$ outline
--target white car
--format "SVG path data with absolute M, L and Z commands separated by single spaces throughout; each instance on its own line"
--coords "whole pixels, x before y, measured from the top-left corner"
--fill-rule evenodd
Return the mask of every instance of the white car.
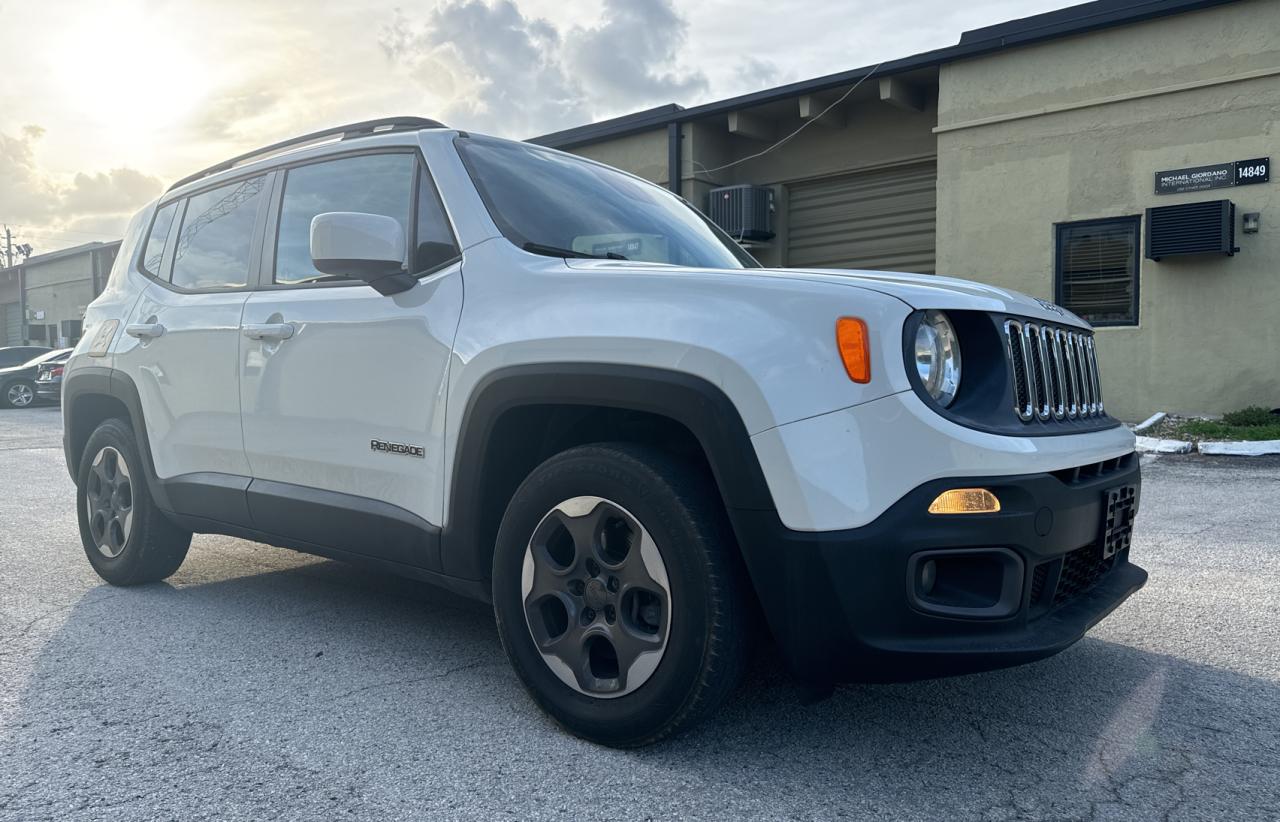
M 1146 581 L 1127 555 L 1140 484 L 1133 434 L 1104 411 L 1090 326 L 1052 303 L 968 281 L 883 272 L 764 269 L 689 204 L 660 187 L 594 162 L 532 145 L 474 135 L 412 117 L 345 126 L 265 148 L 184 179 L 132 219 L 106 290 L 87 310 L 85 335 L 64 372 L 66 462 L 77 484 L 82 544 L 96 572 L 116 586 L 158 581 L 179 569 L 193 532 L 220 533 L 383 568 L 491 602 L 510 663 L 539 704 L 571 732 L 611 746 L 642 746 L 689 726 L 717 708 L 739 680 L 760 612 L 792 673 L 820 689 L 838 681 L 931 677 L 1017 664 L 1064 650 Z

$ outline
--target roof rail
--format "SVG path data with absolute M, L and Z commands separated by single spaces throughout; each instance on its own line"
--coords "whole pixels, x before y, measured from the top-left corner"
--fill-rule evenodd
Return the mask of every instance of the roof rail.
M 203 178 L 238 166 L 249 160 L 278 153 L 288 148 L 314 142 L 333 137 L 343 140 L 380 133 L 438 128 L 445 128 L 444 124 L 432 119 L 404 116 L 377 119 L 328 128 L 282 141 L 242 154 L 209 167 L 181 179 L 171 185 L 166 192 Z

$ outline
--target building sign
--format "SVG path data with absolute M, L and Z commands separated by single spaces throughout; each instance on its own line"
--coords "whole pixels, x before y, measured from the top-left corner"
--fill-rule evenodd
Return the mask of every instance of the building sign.
M 1155 172 L 1155 195 L 1191 192 L 1234 186 L 1270 182 L 1270 162 L 1268 157 L 1255 159 Z

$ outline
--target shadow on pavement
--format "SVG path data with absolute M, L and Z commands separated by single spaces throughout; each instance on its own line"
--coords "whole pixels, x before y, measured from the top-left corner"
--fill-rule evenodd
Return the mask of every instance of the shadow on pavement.
M 325 561 L 257 574 L 246 558 L 272 550 L 239 544 L 231 559 L 196 548 L 171 585 L 91 589 L 71 610 L 47 616 L 61 626 L 30 662 L 17 704 L 1 713 L 0 815 L 98 816 L 112 806 L 142 816 L 235 816 L 321 818 L 343 814 L 372 818 L 409 815 L 598 818 L 697 816 L 943 818 L 1272 818 L 1280 798 L 1280 690 L 1270 682 L 1094 639 L 1039 664 L 987 674 L 903 685 L 845 686 L 819 705 L 801 707 L 797 685 L 779 672 L 776 654 L 764 650 L 742 691 L 716 718 L 688 736 L 639 752 L 610 752 L 564 735 L 536 709 L 507 666 L 488 609 L 414 582 Z

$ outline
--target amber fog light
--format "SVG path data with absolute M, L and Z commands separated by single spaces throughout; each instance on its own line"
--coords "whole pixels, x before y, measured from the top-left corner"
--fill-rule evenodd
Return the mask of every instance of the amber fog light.
M 1000 512 L 1001 508 L 998 498 L 989 490 L 980 488 L 949 489 L 937 496 L 927 509 L 930 514 L 967 514 Z

